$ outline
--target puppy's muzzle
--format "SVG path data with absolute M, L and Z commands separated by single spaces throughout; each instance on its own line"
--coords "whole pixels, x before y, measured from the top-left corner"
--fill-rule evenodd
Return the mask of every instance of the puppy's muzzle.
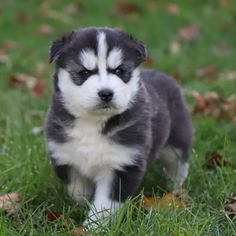
M 112 99 L 114 94 L 112 90 L 108 89 L 103 89 L 98 92 L 98 96 L 99 96 L 102 102 L 109 103 Z

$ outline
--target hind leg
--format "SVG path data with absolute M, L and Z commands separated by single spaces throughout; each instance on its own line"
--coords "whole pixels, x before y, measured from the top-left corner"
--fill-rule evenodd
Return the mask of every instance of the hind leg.
M 187 158 L 183 158 L 183 154 L 181 150 L 172 146 L 166 146 L 161 153 L 159 161 L 162 166 L 167 182 L 167 184 L 166 189 L 171 190 L 176 189 L 182 186 L 188 174 L 189 166 L 188 160 L 185 159 Z

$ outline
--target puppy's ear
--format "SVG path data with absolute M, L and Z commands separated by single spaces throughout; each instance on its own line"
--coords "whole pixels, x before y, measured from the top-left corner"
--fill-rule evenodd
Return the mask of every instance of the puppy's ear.
M 62 37 L 53 42 L 50 48 L 49 57 L 49 63 L 52 63 L 65 49 L 68 45 L 71 40 L 74 33 L 74 31 L 73 30 L 70 34 Z
M 136 49 L 138 53 L 139 57 L 138 58 L 138 62 L 139 64 L 143 62 L 147 59 L 147 50 L 144 44 L 136 40 L 135 41 L 136 45 Z
M 136 39 L 131 35 L 128 35 L 128 37 L 132 45 L 131 45 L 135 50 L 136 54 L 137 64 L 138 65 L 145 61 L 147 58 L 147 51 L 145 45 L 141 42 Z

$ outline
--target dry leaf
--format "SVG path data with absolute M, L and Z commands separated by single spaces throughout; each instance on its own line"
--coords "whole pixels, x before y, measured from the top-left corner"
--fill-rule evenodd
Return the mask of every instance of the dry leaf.
M 191 26 L 187 26 L 179 29 L 178 34 L 180 38 L 184 41 L 188 41 L 187 42 L 195 40 L 199 35 L 199 31 L 197 27 L 194 25 L 189 25 Z
M 50 35 L 54 33 L 54 28 L 53 30 L 52 26 L 44 24 L 44 25 L 39 26 L 37 30 L 37 33 L 40 35 Z
M 148 57 L 147 58 L 144 62 L 143 65 L 144 66 L 148 67 L 153 65 L 154 64 L 154 60 L 152 58 Z
M 172 55 L 176 55 L 176 54 L 180 53 L 181 49 L 181 44 L 177 41 L 172 41 L 169 46 L 169 50 Z
M 148 197 L 144 197 L 143 202 L 143 206 L 145 210 L 149 211 L 158 207 L 158 206 L 161 208 L 168 208 L 171 210 L 173 210 L 177 208 L 182 208 L 186 206 L 186 203 L 181 199 L 177 197 L 173 194 L 166 194 L 161 197 L 163 198 L 156 197 L 158 198 Z
M 31 133 L 36 136 L 42 133 L 43 133 L 44 129 L 43 127 L 34 127 L 31 129 Z
M 236 80 L 236 71 L 228 71 L 230 72 L 221 73 L 220 75 L 220 79 L 223 80 L 230 80 L 228 81 Z
M 173 79 L 174 78 L 179 84 L 181 80 L 181 75 L 179 71 L 174 71 L 172 75 Z
M 225 210 L 226 214 L 230 216 L 234 215 L 235 217 L 236 213 L 236 197 L 231 197 L 229 198 L 231 201 L 231 203 L 225 205 Z
M 19 193 L 10 193 L 6 194 L 2 196 L 0 196 L 0 208 L 6 211 L 7 213 L 13 215 L 11 214 L 16 214 L 16 213 L 18 209 L 18 205 L 20 201 L 20 198 Z
M 10 51 L 15 48 L 16 48 L 16 43 L 10 40 L 7 40 L 2 44 L 1 49 L 3 49 L 3 51 L 9 52 Z
M 219 71 L 218 67 L 213 65 L 214 66 L 209 66 L 205 68 L 199 69 L 197 72 L 197 76 L 202 77 L 206 77 L 214 75 L 216 75 Z
M 62 215 L 60 213 L 56 212 L 48 212 L 47 211 L 46 216 L 47 221 L 51 222 L 52 221 L 58 220 Z
M 123 14 L 129 14 L 138 13 L 140 12 L 140 8 L 136 5 L 133 3 L 123 2 L 119 2 L 121 3 L 117 3 L 116 7 L 119 12 Z
M 72 3 L 68 4 L 64 9 L 64 12 L 71 15 L 75 14 L 82 10 L 84 7 L 82 4 L 83 3 Z
M 46 85 L 45 81 L 41 79 L 37 79 L 31 91 L 32 96 L 34 97 L 38 97 L 42 96 L 45 91 L 47 86 Z
M 222 155 L 220 155 L 217 151 L 213 151 L 211 152 L 207 152 L 205 156 L 206 163 L 203 166 L 209 169 L 210 169 L 214 168 L 218 166 L 219 167 L 228 166 L 232 167 L 232 164 L 228 161 L 223 158 Z
M 0 54 L 0 63 L 7 64 L 5 63 L 10 63 L 11 61 L 8 55 L 2 54 Z
M 9 85 L 14 88 L 19 89 L 25 88 L 30 89 L 31 89 L 35 86 L 36 80 L 36 78 L 28 75 L 26 74 L 15 74 L 17 75 L 12 75 L 9 80 Z
M 23 23 L 27 23 L 29 21 L 29 17 L 28 13 L 24 11 L 19 11 L 21 12 L 18 12 L 16 17 L 18 22 Z
M 84 236 L 82 235 L 87 236 L 92 236 L 92 235 L 85 227 L 81 226 L 80 227 L 76 227 L 71 230 L 70 233 L 72 235 L 79 235 Z
M 171 15 L 178 15 L 179 13 L 179 9 L 177 5 L 173 3 L 169 3 L 168 5 L 167 3 L 166 9 L 167 13 L 169 13 Z

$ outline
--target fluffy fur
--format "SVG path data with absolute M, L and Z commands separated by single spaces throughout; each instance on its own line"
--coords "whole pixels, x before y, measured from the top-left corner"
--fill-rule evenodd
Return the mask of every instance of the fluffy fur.
M 146 50 L 143 45 L 124 32 L 116 29 L 102 28 L 90 28 L 77 30 L 53 43 L 50 53 L 50 61 L 56 61 L 56 71 L 54 77 L 54 92 L 47 118 L 47 142 L 48 150 L 52 163 L 57 174 L 66 184 L 70 195 L 79 203 L 89 200 L 93 203 L 90 210 L 88 218 L 83 224 L 87 225 L 91 220 L 94 225 L 119 208 L 120 204 L 128 197 L 134 195 L 149 164 L 155 160 L 160 159 L 171 181 L 175 182 L 175 187 L 182 185 L 188 173 L 188 156 L 192 138 L 192 131 L 191 120 L 185 105 L 178 86 L 174 80 L 159 72 L 141 69 L 139 65 L 146 59 Z

